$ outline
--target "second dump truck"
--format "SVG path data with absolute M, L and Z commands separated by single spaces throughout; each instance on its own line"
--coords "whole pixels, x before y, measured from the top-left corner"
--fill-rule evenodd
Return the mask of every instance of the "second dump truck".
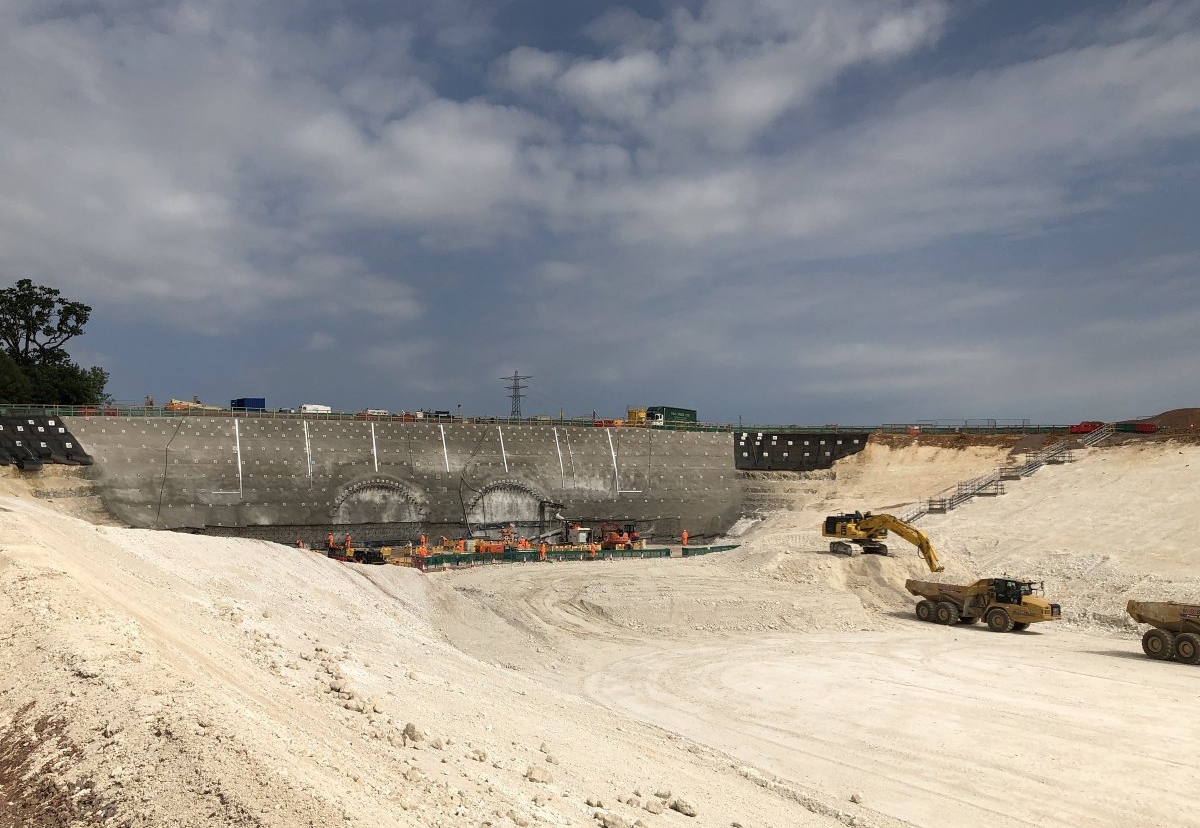
M 1182 663 L 1195 664 L 1200 663 L 1200 605 L 1175 602 L 1154 602 L 1130 600 L 1127 606 L 1127 612 L 1134 621 L 1153 626 L 1143 636 L 1142 645 L 1144 653 L 1149 657 L 1159 660 L 1169 660 L 1173 658 Z
M 1060 605 L 1048 602 L 1041 594 L 1043 590 L 1041 583 L 1009 578 L 991 578 L 977 581 L 969 585 L 958 585 L 912 579 L 907 580 L 905 586 L 910 593 L 921 598 L 916 607 L 916 615 L 921 620 L 950 625 L 961 622 L 971 624 L 984 620 L 991 631 L 1004 632 L 1024 630 L 1032 623 L 1061 620 Z

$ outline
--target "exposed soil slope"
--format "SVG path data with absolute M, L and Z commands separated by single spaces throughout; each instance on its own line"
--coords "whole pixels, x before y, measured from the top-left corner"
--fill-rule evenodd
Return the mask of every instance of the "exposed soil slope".
M 722 753 L 549 687 L 536 676 L 470 657 L 445 643 L 428 621 L 435 606 L 426 577 L 405 568 L 348 566 L 302 550 L 262 542 L 99 527 L 57 512 L 10 482 L 0 508 L 0 779 L 4 786 L 0 824 L 28 826 L 365 826 L 595 825 L 597 812 L 615 825 L 635 822 L 706 826 L 791 824 L 836 825 L 823 803 L 785 785 L 767 787 L 738 771 Z
M 1077 461 L 1008 484 L 1008 493 L 921 521 L 955 581 L 1008 572 L 1042 578 L 1069 620 L 1010 635 L 917 623 L 904 578 L 930 577 L 913 549 L 893 538 L 894 558 L 832 556 L 818 526 L 825 513 L 855 509 L 894 510 L 1003 463 L 1013 445 L 872 445 L 806 486 L 731 552 L 690 559 L 517 565 L 423 575 L 410 570 L 344 565 L 301 550 L 264 543 L 95 526 L 56 509 L 61 505 L 10 479 L 0 482 L 0 808 L 0 825 L 453 826 L 513 825 L 782 826 L 1026 825 L 1030 822 L 1110 826 L 1200 825 L 1191 794 L 1200 731 L 1193 727 L 1197 667 L 1146 660 L 1122 608 L 1129 597 L 1200 600 L 1200 569 L 1190 542 L 1191 521 L 1200 513 L 1200 447 L 1160 439 L 1079 452 Z

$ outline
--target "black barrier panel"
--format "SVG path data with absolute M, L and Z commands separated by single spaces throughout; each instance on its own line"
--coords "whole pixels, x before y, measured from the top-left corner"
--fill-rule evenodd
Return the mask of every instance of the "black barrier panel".
M 856 433 L 801 432 L 783 431 L 738 431 L 733 434 L 735 467 L 739 470 L 784 470 L 799 471 L 829 469 L 839 459 L 859 452 L 866 446 L 868 435 Z
M 25 469 L 40 468 L 43 463 L 71 465 L 91 465 L 94 459 L 80 445 L 61 419 L 56 416 L 34 415 L 22 416 L 0 415 L 0 465 L 15 464 Z

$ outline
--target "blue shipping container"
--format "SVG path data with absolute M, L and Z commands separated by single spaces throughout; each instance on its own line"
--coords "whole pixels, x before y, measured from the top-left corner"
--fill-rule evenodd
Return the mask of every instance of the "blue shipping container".
M 258 411 L 265 411 L 266 407 L 265 402 L 265 398 L 238 398 L 230 401 L 230 408 L 235 410 Z

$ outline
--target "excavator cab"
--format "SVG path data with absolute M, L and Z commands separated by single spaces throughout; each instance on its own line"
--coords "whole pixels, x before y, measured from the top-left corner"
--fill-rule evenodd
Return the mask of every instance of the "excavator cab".
M 839 536 L 839 527 L 845 524 L 848 518 L 852 518 L 852 515 L 829 515 L 825 520 L 823 534 L 827 537 Z
M 872 514 L 857 512 L 827 516 L 824 522 L 822 534 L 827 537 L 839 537 L 857 540 L 880 540 L 887 537 L 888 531 L 886 527 L 878 526 L 866 527 L 860 525 Z

